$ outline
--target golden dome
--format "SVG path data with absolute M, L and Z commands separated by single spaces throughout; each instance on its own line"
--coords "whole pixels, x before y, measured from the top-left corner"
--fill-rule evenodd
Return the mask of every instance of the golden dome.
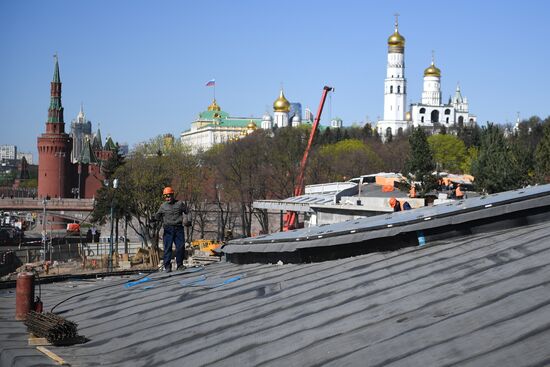
M 405 38 L 398 32 L 397 27 L 394 32 L 388 39 L 388 46 L 400 47 L 404 47 L 405 45 Z
M 208 106 L 208 111 L 221 111 L 221 109 L 219 105 L 217 105 L 216 100 L 215 98 L 210 106 Z
M 432 61 L 431 65 L 427 68 L 425 69 L 424 74 L 425 78 L 427 76 L 433 76 L 440 77 L 441 75 L 441 70 L 435 66 L 434 62 Z
M 280 95 L 274 102 L 273 105 L 274 112 L 289 112 L 290 110 L 290 103 L 285 97 L 283 93 L 283 91 L 281 88 Z
M 405 120 L 407 121 L 411 121 L 412 120 L 412 116 L 410 111 L 407 111 L 405 116 Z
M 253 130 L 257 129 L 257 124 L 256 126 L 255 122 L 251 121 L 250 122 L 247 126 L 248 129 Z

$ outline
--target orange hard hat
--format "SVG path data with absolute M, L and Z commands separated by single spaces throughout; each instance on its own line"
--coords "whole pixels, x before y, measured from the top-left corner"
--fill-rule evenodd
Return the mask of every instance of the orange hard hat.
M 389 203 L 391 207 L 395 207 L 395 206 L 397 202 L 396 198 L 395 197 L 391 197 L 389 201 Z
M 163 195 L 167 195 L 174 194 L 174 190 L 170 187 L 165 187 L 163 191 Z

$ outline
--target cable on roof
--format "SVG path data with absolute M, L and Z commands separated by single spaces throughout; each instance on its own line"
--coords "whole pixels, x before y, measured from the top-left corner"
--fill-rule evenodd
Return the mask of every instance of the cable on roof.
M 55 305 L 51 308 L 50 312 L 53 313 L 56 308 L 67 301 L 74 298 L 100 290 L 105 289 L 111 287 L 122 285 L 132 282 L 136 282 L 147 277 L 152 274 L 158 271 L 162 268 L 162 264 L 159 264 L 158 268 L 153 270 L 134 280 L 128 280 L 123 282 L 112 284 L 89 290 L 73 295 L 61 301 Z M 155 280 L 160 280 L 168 278 L 187 274 L 192 273 L 203 270 L 205 266 L 200 266 L 195 270 L 188 272 L 186 271 L 179 273 L 172 274 L 156 278 Z M 113 275 L 116 275 L 116 272 L 112 272 Z

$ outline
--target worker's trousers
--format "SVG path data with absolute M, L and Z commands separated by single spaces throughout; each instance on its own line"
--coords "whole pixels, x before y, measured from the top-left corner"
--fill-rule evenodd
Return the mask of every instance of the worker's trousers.
M 163 240 L 164 246 L 164 268 L 167 269 L 171 268 L 172 250 L 172 244 L 175 244 L 176 250 L 176 263 L 178 267 L 183 265 L 184 257 L 185 253 L 184 236 L 184 227 L 181 225 L 165 225 L 164 228 Z

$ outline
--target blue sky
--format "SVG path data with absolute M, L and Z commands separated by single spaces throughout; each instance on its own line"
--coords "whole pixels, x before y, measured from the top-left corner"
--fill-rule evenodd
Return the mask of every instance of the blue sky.
M 406 38 L 405 60 L 409 102 L 420 101 L 423 71 L 431 61 L 431 50 L 435 51 L 436 64 L 442 71 L 442 94 L 445 101 L 460 81 L 463 94 L 469 98 L 471 112 L 477 114 L 479 123 L 514 121 L 518 110 L 523 118 L 533 115 L 548 117 L 550 76 L 548 72 L 550 24 L 548 20 L 550 2 L 546 1 L 351 1 L 253 1 L 221 0 L 185 1 L 99 0 L 16 1 L 0 0 L 0 76 L 1 144 L 16 144 L 20 151 L 36 151 L 36 138 L 44 131 L 49 101 L 49 86 L 53 72 L 53 53 L 58 52 L 63 90 L 62 100 L 67 131 L 82 102 L 95 131 L 99 122 L 103 136 L 112 135 L 115 140 L 133 145 L 162 133 L 180 134 L 211 103 L 212 89 L 204 86 L 209 79 L 216 78 L 216 97 L 222 109 L 235 116 L 260 116 L 271 107 L 282 84 L 288 99 L 316 111 L 323 85 L 328 84 L 336 87 L 322 120 L 339 116 L 347 126 L 367 119 L 374 120 L 383 113 L 383 86 L 386 66 L 387 38 L 393 31 L 394 13 L 399 12 L 400 33 Z

